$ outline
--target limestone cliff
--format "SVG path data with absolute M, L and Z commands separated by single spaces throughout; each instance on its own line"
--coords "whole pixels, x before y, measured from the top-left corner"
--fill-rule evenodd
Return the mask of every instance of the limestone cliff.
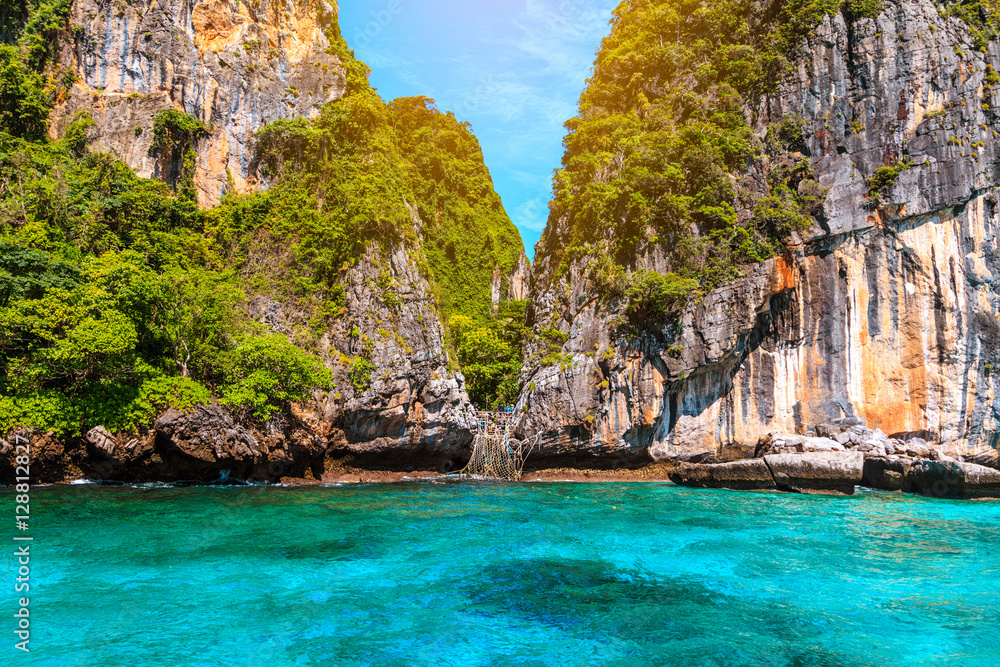
M 101 163 L 128 172 L 99 153 L 113 153 L 139 175 L 168 183 L 141 184 L 177 205 L 182 217 L 165 224 L 211 252 L 180 253 L 179 280 L 191 269 L 212 271 L 236 295 L 222 318 L 235 324 L 218 344 L 230 352 L 238 335 L 282 334 L 332 369 L 332 381 L 299 405 L 284 397 L 281 409 L 263 418 L 227 402 L 218 380 L 183 370 L 182 378 L 204 384 L 204 396 L 181 410 L 158 404 L 148 422 L 119 426 L 109 410 L 95 410 L 69 425 L 14 415 L 2 436 L 19 435 L 38 443 L 38 481 L 51 482 L 83 477 L 123 480 L 218 480 L 321 476 L 332 466 L 446 469 L 461 463 L 471 439 L 470 401 L 459 365 L 450 352 L 443 316 L 466 311 L 487 320 L 500 300 L 525 299 L 528 264 L 518 235 L 495 191 L 476 138 L 453 115 L 438 111 L 430 98 L 402 98 L 386 104 L 365 82 L 366 70 L 341 39 L 334 6 L 320 0 L 246 2 L 242 0 L 165 0 L 148 3 L 71 0 L 66 30 L 55 27 L 45 36 L 54 56 L 44 63 L 49 82 L 59 84 L 46 139 L 39 132 L 37 150 L 74 143 L 66 164 Z M 194 154 L 193 182 L 198 202 L 179 181 L 176 157 L 154 149 L 154 118 L 164 110 L 182 111 L 198 120 L 195 145 L 184 147 L 186 161 Z M 129 251 L 133 240 L 127 233 L 98 248 L 67 234 L 83 261 L 110 249 Z M 161 257 L 149 260 L 151 276 L 165 268 Z M 169 242 L 154 234 L 143 253 Z M 0 439 L 0 456 L 13 460 L 13 449 Z M 87 215 L 104 213 L 100 202 Z M 168 364 L 164 377 L 178 372 Z
M 213 206 L 227 190 L 246 191 L 256 178 L 251 171 L 251 134 L 266 123 L 279 119 L 315 116 L 322 105 L 340 98 L 347 82 L 341 60 L 329 50 L 331 43 L 326 31 L 336 27 L 336 8 L 324 0 L 248 2 L 244 0 L 164 0 L 109 3 L 96 0 L 76 0 L 72 3 L 69 34 L 61 41 L 60 61 L 76 75 L 76 81 L 52 115 L 51 134 L 58 137 L 77 111 L 89 110 L 96 123 L 92 148 L 114 153 L 143 177 L 166 178 L 163 165 L 151 151 L 153 116 L 167 108 L 189 113 L 211 127 L 211 134 L 198 142 L 194 180 L 202 206 Z
M 755 132 L 762 138 L 770 121 L 793 113 L 803 118 L 804 152 L 827 194 L 815 225 L 790 240 L 781 255 L 745 269 L 745 277 L 708 293 L 685 308 L 674 325 L 629 336 L 620 334 L 624 304 L 598 300 L 592 257 L 575 260 L 561 273 L 542 245 L 531 277 L 536 290 L 531 303 L 536 334 L 551 323 L 567 335 L 561 364 L 538 366 L 545 342 L 529 343 L 518 410 L 522 410 L 521 433 L 544 433 L 543 455 L 702 460 L 737 457 L 753 449 L 761 436 L 773 431 L 808 432 L 814 425 L 853 415 L 893 436 L 920 435 L 958 453 L 995 454 L 1000 407 L 995 373 L 1000 351 L 997 289 L 998 261 L 997 175 L 998 141 L 996 70 L 1000 65 L 1000 44 L 991 41 L 978 51 L 966 23 L 946 16 L 933 0 L 886 0 L 876 18 L 847 19 L 843 12 L 829 16 L 804 40 L 803 53 L 755 122 Z M 909 164 L 877 199 L 867 180 L 881 166 Z M 655 250 L 639 257 L 637 265 L 662 271 L 669 263 Z
M 345 278 L 345 316 L 337 320 L 322 336 L 317 345 L 335 373 L 335 390 L 318 395 L 311 417 L 331 452 L 349 456 L 353 464 L 376 468 L 418 464 L 438 467 L 453 459 L 460 459 L 471 439 L 472 419 L 463 377 L 449 362 L 442 327 L 427 276 L 422 273 L 415 258 L 420 256 L 420 246 L 398 247 L 386 256 L 377 245 L 372 245 Z M 251 304 L 251 313 L 269 329 L 293 336 L 297 315 L 272 298 L 258 297 Z M 419 235 L 420 221 L 414 213 L 414 224 Z M 392 275 L 391 281 L 378 281 L 385 275 Z

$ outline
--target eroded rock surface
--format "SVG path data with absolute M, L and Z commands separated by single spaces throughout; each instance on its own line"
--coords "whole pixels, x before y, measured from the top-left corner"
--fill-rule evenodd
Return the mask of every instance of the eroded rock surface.
M 745 277 L 708 294 L 682 312 L 677 323 L 632 337 L 620 334 L 624 303 L 601 303 L 591 273 L 593 258 L 576 259 L 560 269 L 560 259 L 541 255 L 532 270 L 534 292 L 529 310 L 539 342 L 529 343 L 518 410 L 526 410 L 517 429 L 527 435 L 542 432 L 542 453 L 567 452 L 634 459 L 697 461 L 751 456 L 761 436 L 778 431 L 809 436 L 817 425 L 858 418 L 883 435 L 868 442 L 871 454 L 891 454 L 888 445 L 918 437 L 953 455 L 994 461 L 1000 427 L 1000 400 L 993 370 L 1000 359 L 1000 305 L 994 287 L 1000 274 L 997 207 L 997 88 L 985 82 L 987 66 L 1000 67 L 1000 44 L 992 41 L 982 53 L 972 47 L 965 23 L 941 16 L 932 0 L 887 0 L 879 18 L 846 25 L 842 16 L 827 19 L 807 41 L 806 54 L 756 128 L 762 136 L 769 119 L 792 113 L 804 118 L 806 153 L 827 195 L 820 221 L 783 255 L 747 269 Z M 868 194 L 866 180 L 878 167 L 910 162 L 876 207 Z M 548 344 L 540 335 L 546 326 L 568 334 L 557 363 L 538 367 Z M 663 271 L 668 264 L 661 252 L 639 257 L 639 267 Z
M 758 458 L 715 464 L 695 464 L 683 463 L 669 473 L 670 480 L 679 485 L 695 487 L 716 488 L 725 488 L 738 490 L 765 489 L 775 488 L 775 482 L 767 465 L 763 459 Z
M 114 436 L 110 433 L 102 426 L 97 426 L 86 433 L 86 440 L 90 446 L 90 450 L 95 456 L 106 458 L 111 458 L 114 456 L 116 444 Z
M 792 490 L 804 493 L 832 493 L 853 494 L 856 486 L 862 482 L 864 457 L 860 452 L 811 452 L 796 454 L 777 454 L 764 456 L 764 460 L 770 470 L 776 485 L 779 489 Z
M 870 457 L 865 459 L 863 471 L 863 484 L 872 488 L 889 491 L 901 491 L 908 492 L 913 490 L 909 477 L 909 472 L 913 464 L 913 460 L 906 458 L 895 457 L 891 458 L 881 457 Z
M 150 3 L 131 0 L 112 4 L 89 0 L 73 0 L 69 35 L 63 40 L 60 60 L 78 76 L 68 95 L 53 111 L 51 133 L 59 137 L 77 111 L 89 111 L 97 124 L 92 130 L 94 150 L 114 153 L 142 176 L 169 180 L 172 165 L 151 152 L 153 118 L 160 110 L 175 109 L 191 114 L 212 128 L 210 136 L 198 142 L 195 184 L 201 205 L 214 206 L 227 190 L 245 191 L 252 182 L 250 137 L 254 131 L 272 120 L 318 116 L 321 105 L 339 98 L 345 92 L 346 74 L 339 59 L 328 51 L 331 44 L 326 31 L 336 19 L 336 5 L 324 0 L 285 1 L 277 0 L 166 0 Z
M 981 498 L 1000 498 L 1000 471 L 979 465 L 954 461 L 939 461 L 917 460 L 908 471 L 907 477 L 914 491 L 926 495 L 944 498 L 970 499 Z

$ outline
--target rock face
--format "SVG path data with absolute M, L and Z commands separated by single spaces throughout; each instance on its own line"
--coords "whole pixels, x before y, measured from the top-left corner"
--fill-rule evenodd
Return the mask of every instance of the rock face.
M 946 498 L 970 499 L 981 498 L 1000 498 L 1000 471 L 975 464 L 952 461 L 931 461 L 922 460 L 914 462 L 906 477 L 915 491 L 924 495 Z
M 371 468 L 416 466 L 442 470 L 468 454 L 475 422 L 462 373 L 456 370 L 445 347 L 444 333 L 425 266 L 420 268 L 420 218 L 413 212 L 413 238 L 387 252 L 373 243 L 342 281 L 345 296 L 344 315 L 336 319 L 316 344 L 329 367 L 334 371 L 334 390 L 318 394 L 307 409 L 319 435 L 330 442 L 341 456 L 350 456 L 352 464 Z M 268 297 L 258 296 L 248 305 L 251 316 L 269 329 L 293 337 L 297 328 L 309 326 L 305 316 Z
M 760 457 L 716 464 L 702 464 L 682 463 L 668 475 L 670 480 L 679 485 L 694 487 L 735 489 L 774 489 L 814 494 L 853 494 L 856 486 L 861 483 L 867 468 L 864 454 L 859 451 L 847 451 L 841 449 L 827 449 L 804 451 L 800 449 L 787 453 L 768 453 L 766 448 Z
M 695 487 L 716 488 L 725 488 L 738 490 L 765 489 L 775 488 L 775 482 L 767 465 L 763 459 L 758 458 L 711 465 L 685 463 L 669 473 L 670 480 L 679 485 Z
M 889 491 L 901 491 L 908 492 L 913 490 L 909 477 L 909 472 L 913 464 L 912 460 L 901 458 L 891 458 L 873 457 L 865 459 L 863 473 L 863 484 L 872 488 Z
M 233 462 L 253 459 L 261 456 L 256 439 L 243 427 L 235 423 L 230 415 L 216 403 L 209 406 L 199 406 L 191 412 L 186 414 L 176 410 L 169 410 L 158 418 L 154 424 L 158 437 L 158 444 L 162 450 L 203 462 Z
M 214 206 L 227 190 L 245 191 L 252 180 L 250 137 L 262 124 L 279 119 L 317 116 L 321 105 L 343 96 L 346 83 L 345 71 L 338 57 L 328 52 L 330 41 L 327 30 L 336 23 L 336 6 L 323 0 L 258 0 L 166 0 L 149 4 L 128 0 L 112 5 L 91 0 L 73 0 L 69 34 L 62 42 L 60 61 L 78 77 L 67 98 L 52 113 L 51 134 L 60 136 L 77 111 L 89 111 L 96 122 L 92 149 L 114 153 L 142 176 L 168 179 L 170 166 L 150 153 L 153 117 L 160 111 L 173 108 L 191 114 L 212 127 L 211 135 L 198 142 L 195 184 L 201 205 Z
M 810 452 L 812 453 L 766 455 L 764 460 L 770 470 L 776 485 L 780 489 L 791 490 L 804 493 L 817 493 L 815 492 L 853 494 L 856 485 L 862 482 L 864 457 L 860 452 Z
M 530 264 L 525 253 L 522 251 L 517 263 L 509 276 L 504 276 L 498 267 L 494 272 L 491 284 L 491 297 L 494 308 L 498 306 L 502 300 L 523 300 L 529 298 L 528 285 L 530 274 Z
M 430 458 L 434 468 L 463 453 L 472 441 L 473 418 L 469 410 L 469 400 L 461 373 L 449 369 L 442 327 L 431 298 L 429 280 L 419 272 L 413 249 L 399 248 L 385 258 L 375 246 L 351 271 L 346 287 L 348 317 L 338 322 L 321 343 L 337 375 L 338 391 L 328 395 L 323 403 L 323 419 L 331 429 L 340 430 L 357 463 L 383 464 L 395 459 L 415 462 Z M 380 290 L 371 287 L 384 266 L 390 267 L 395 283 Z M 371 364 L 366 383 L 354 375 L 360 358 Z
M 126 482 L 159 482 L 236 483 L 247 480 L 275 482 L 283 478 L 320 478 L 338 456 L 334 452 L 333 442 L 318 435 L 316 426 L 296 417 L 291 423 L 273 424 L 261 430 L 253 430 L 238 422 L 222 405 L 199 405 L 187 413 L 169 409 L 157 419 L 148 434 L 114 437 L 103 427 L 95 427 L 82 438 L 62 438 L 49 434 L 15 433 L 25 443 L 30 443 L 32 483 L 49 483 L 81 479 Z M 0 447 L 0 484 L 13 484 L 15 473 L 13 448 Z
M 628 337 L 619 332 L 623 304 L 601 305 L 589 272 L 593 259 L 574 260 L 562 273 L 546 256 L 537 258 L 531 279 L 536 288 L 529 310 L 538 337 L 550 325 L 568 334 L 561 363 L 538 367 L 546 342 L 529 343 L 518 410 L 526 411 L 517 429 L 526 435 L 542 432 L 542 455 L 566 452 L 656 460 L 708 460 L 752 452 L 761 436 L 774 430 L 807 435 L 815 425 L 856 417 L 896 440 L 919 436 L 956 453 L 994 460 L 1000 426 L 1000 404 L 994 370 L 1000 358 L 1000 322 L 995 284 L 1000 268 L 997 240 L 998 89 L 986 81 L 987 66 L 1000 67 L 1000 44 L 992 41 L 982 53 L 971 47 L 968 28 L 959 20 L 941 18 L 932 0 L 886 0 L 879 18 L 846 24 L 842 16 L 826 19 L 805 45 L 806 54 L 771 104 L 770 119 L 793 113 L 803 117 L 807 151 L 819 181 L 829 191 L 820 221 L 783 255 L 747 269 L 744 278 L 710 293 L 683 311 L 676 326 Z M 911 161 L 875 208 L 865 181 L 878 167 L 900 160 Z M 640 259 L 639 266 L 656 270 L 666 263 L 654 253 Z
M 111 458 L 114 456 L 116 444 L 113 435 L 108 432 L 103 426 L 97 426 L 90 430 L 86 435 L 86 439 L 90 447 L 91 451 L 95 456 L 105 458 Z

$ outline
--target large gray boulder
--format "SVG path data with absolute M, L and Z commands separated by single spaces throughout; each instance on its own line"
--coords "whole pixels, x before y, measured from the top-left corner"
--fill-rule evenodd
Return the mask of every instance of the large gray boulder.
M 971 499 L 980 498 L 1000 498 L 1000 471 L 980 465 L 955 461 L 916 460 L 908 472 L 907 477 L 914 491 L 926 495 L 943 498 Z
M 158 437 L 158 442 L 168 449 L 181 453 L 189 457 L 210 463 L 229 460 L 251 459 L 261 456 L 256 438 L 243 425 L 236 423 L 228 412 L 217 403 L 213 402 L 208 405 L 200 404 L 187 413 L 172 409 L 160 416 L 154 424 Z
M 863 484 L 872 488 L 889 491 L 901 491 L 908 492 L 913 490 L 908 475 L 913 463 L 912 459 L 895 457 L 891 458 L 883 457 L 870 457 L 865 459 L 863 469 Z
M 85 437 L 90 453 L 100 458 L 110 459 L 114 456 L 116 444 L 114 436 L 107 431 L 104 426 L 96 426 L 87 432 Z
M 773 454 L 789 454 L 811 452 L 841 452 L 847 450 L 844 445 L 830 438 L 822 437 L 814 437 L 785 433 L 771 433 L 758 443 L 756 454 L 757 457 Z
M 795 454 L 782 454 L 766 455 L 764 459 L 778 488 L 806 493 L 853 494 L 856 485 L 862 483 L 864 456 L 861 452 L 818 452 Z
M 747 459 L 717 464 L 699 464 L 683 463 L 669 473 L 670 480 L 678 485 L 705 488 L 724 488 L 740 490 L 775 488 L 775 484 L 769 469 L 763 459 Z

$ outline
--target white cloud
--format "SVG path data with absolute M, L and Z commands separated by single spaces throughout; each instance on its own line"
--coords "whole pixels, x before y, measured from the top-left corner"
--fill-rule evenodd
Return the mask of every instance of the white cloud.
M 513 21 L 511 30 L 506 31 L 492 43 L 496 58 L 484 59 L 481 53 L 452 62 L 458 87 L 441 93 L 443 105 L 455 111 L 456 115 L 475 122 L 477 117 L 505 123 L 527 120 L 530 127 L 523 128 L 538 137 L 539 126 L 544 126 L 543 133 L 562 132 L 562 123 L 576 113 L 576 101 L 592 66 L 594 50 L 607 30 L 607 22 L 614 3 L 607 0 L 527 0 L 525 8 Z
M 515 225 L 519 227 L 536 231 L 541 231 L 545 228 L 548 215 L 547 199 L 543 198 L 536 198 L 525 202 L 518 206 L 514 211 L 511 217 Z
M 577 90 L 581 87 L 592 66 L 595 48 L 606 33 L 610 10 L 616 3 L 598 0 L 527 0 L 525 11 L 515 21 L 522 34 L 511 42 L 511 46 L 546 63 L 546 73 L 571 79 Z

